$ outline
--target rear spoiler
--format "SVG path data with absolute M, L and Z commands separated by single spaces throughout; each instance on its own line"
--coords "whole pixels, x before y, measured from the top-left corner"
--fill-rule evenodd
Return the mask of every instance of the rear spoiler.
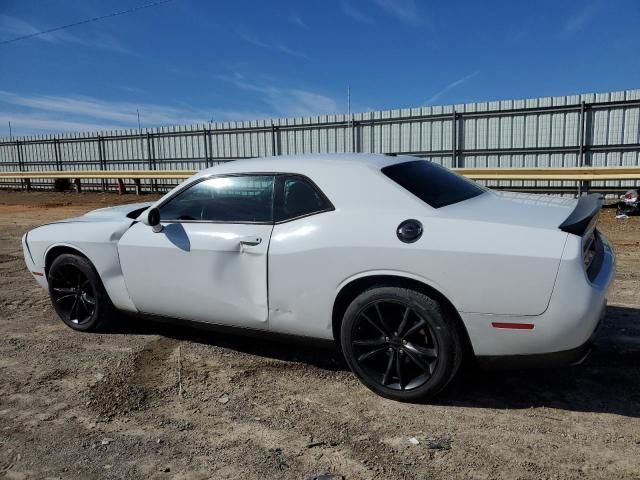
M 580 197 L 575 208 L 559 227 L 563 231 L 580 236 L 582 236 L 589 226 L 594 221 L 603 205 L 603 202 L 599 194 L 590 194 L 585 196 Z

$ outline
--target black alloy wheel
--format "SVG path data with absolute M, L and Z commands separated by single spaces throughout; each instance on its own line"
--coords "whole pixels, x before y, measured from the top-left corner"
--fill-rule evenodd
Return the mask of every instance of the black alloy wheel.
M 84 325 L 92 319 L 96 309 L 96 294 L 91 282 L 83 272 L 74 264 L 67 263 L 60 266 L 50 277 L 50 288 L 52 301 L 58 306 L 57 310 L 65 322 L 80 326 Z
M 412 389 L 421 386 L 431 378 L 438 360 L 438 345 L 434 334 L 426 321 L 408 305 L 397 301 L 379 300 L 366 305 L 360 312 L 356 321 L 357 325 L 351 341 L 356 360 L 362 369 L 384 386 L 394 390 Z
M 365 291 L 354 300 L 345 313 L 341 333 L 341 344 L 348 363 L 352 369 L 369 388 L 386 397 L 404 401 L 422 400 L 431 397 L 441 391 L 450 381 L 458 370 L 462 355 L 462 347 L 457 327 L 435 300 L 417 291 L 396 287 L 377 287 Z
M 70 254 L 62 254 L 55 259 L 48 271 L 49 294 L 55 311 L 64 323 L 75 330 L 86 331 L 97 330 L 109 320 L 113 312 L 113 307 L 98 275 L 90 261 L 78 255 Z

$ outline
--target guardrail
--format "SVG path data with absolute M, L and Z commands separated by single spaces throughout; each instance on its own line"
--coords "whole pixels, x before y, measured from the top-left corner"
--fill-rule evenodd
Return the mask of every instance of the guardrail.
M 640 179 L 640 167 L 635 166 L 631 167 L 573 167 L 543 168 L 498 168 L 494 169 L 488 168 L 459 168 L 453 170 L 469 178 L 476 180 L 519 180 L 580 181 L 617 180 L 636 180 Z
M 584 182 L 610 180 L 640 180 L 640 165 L 630 167 L 610 167 L 536 168 L 457 168 L 453 170 L 473 180 L 506 180 L 529 181 L 543 180 L 550 181 L 569 181 Z M 62 171 L 0 172 L 0 179 L 15 179 L 24 181 L 26 190 L 31 190 L 30 180 L 35 179 L 58 179 L 62 178 L 73 179 L 77 190 L 81 192 L 81 179 L 117 179 L 119 192 L 124 193 L 125 189 L 123 179 L 129 179 L 134 181 L 136 193 L 141 194 L 141 179 L 159 180 L 164 179 L 185 179 L 195 174 L 196 170 L 115 170 L 97 171 L 86 170 L 82 171 Z

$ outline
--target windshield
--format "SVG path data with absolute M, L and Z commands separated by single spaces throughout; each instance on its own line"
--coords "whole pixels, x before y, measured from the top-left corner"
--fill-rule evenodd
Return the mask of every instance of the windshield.
M 481 186 L 441 166 L 427 160 L 417 160 L 408 162 L 391 165 L 383 168 L 382 172 L 391 179 L 432 207 L 438 208 L 460 202 L 479 195 L 485 191 Z

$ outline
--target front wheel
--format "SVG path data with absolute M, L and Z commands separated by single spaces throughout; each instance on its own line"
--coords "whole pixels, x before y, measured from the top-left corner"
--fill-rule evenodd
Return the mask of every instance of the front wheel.
M 463 351 L 461 338 L 457 325 L 437 301 L 422 293 L 407 288 L 383 286 L 369 289 L 357 296 L 346 310 L 341 328 L 341 344 L 347 363 L 354 372 L 367 387 L 382 396 L 401 401 L 416 401 L 429 399 L 444 389 L 455 375 L 460 365 Z
M 55 311 L 64 323 L 75 330 L 84 331 L 95 331 L 107 323 L 113 312 L 113 307 L 98 275 L 90 261 L 83 257 L 72 254 L 62 254 L 53 261 L 48 273 L 49 294 Z

